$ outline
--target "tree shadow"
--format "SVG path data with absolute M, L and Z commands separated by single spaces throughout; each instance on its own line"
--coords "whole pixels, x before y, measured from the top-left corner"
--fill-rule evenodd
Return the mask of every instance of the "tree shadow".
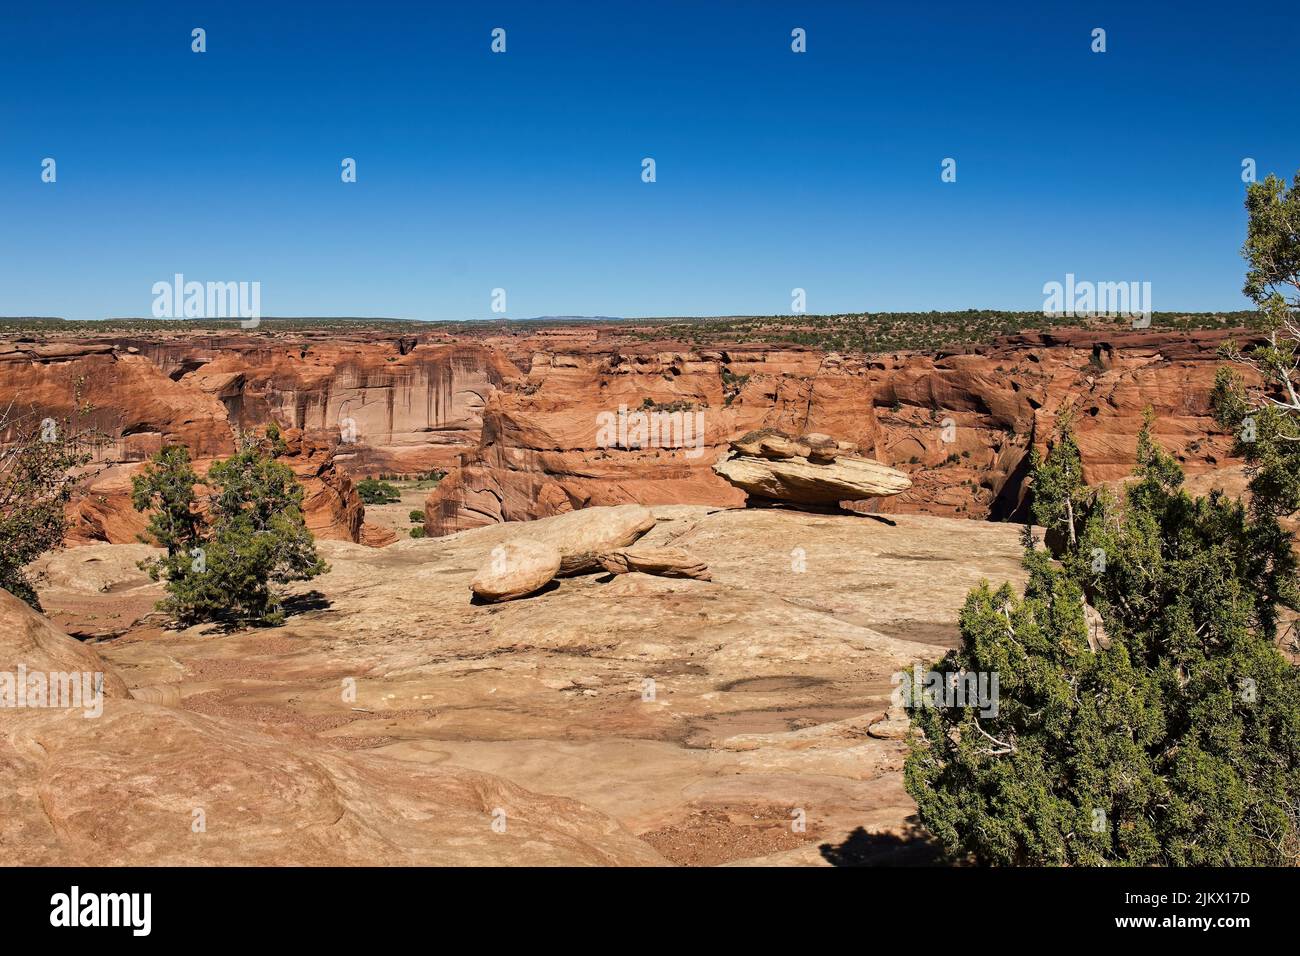
M 332 607 L 332 603 L 323 592 L 316 590 L 311 590 L 303 593 L 288 595 L 283 598 L 282 604 L 287 618 L 313 611 L 327 610 Z
M 836 504 L 822 504 L 800 503 L 766 498 L 750 493 L 745 508 L 798 512 L 796 513 L 841 516 L 853 516 L 867 518 L 892 527 L 897 526 L 897 522 L 876 512 L 879 507 L 880 499 L 845 500 Z
M 283 626 L 291 618 L 311 612 L 329 610 L 333 604 L 320 590 L 312 590 L 307 592 L 283 595 L 281 599 L 281 607 L 284 613 L 284 620 L 277 624 L 272 624 L 260 621 L 252 621 L 243 617 L 227 616 L 199 623 L 210 625 L 200 632 L 203 636 L 227 635 L 246 630 L 271 629 Z M 163 625 L 163 629 L 179 631 L 192 625 L 172 619 Z
M 947 862 L 941 846 L 920 826 L 909 821 L 903 833 L 871 833 L 859 826 L 840 844 L 823 843 L 819 848 L 824 859 L 833 866 L 847 867 L 900 866 L 938 866 Z

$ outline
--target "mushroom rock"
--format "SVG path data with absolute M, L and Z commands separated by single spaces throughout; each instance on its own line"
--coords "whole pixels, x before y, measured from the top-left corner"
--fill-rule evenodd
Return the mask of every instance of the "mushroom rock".
M 845 501 L 896 495 L 910 488 L 912 483 L 908 476 L 875 460 L 847 454 L 831 436 L 812 434 L 793 439 L 774 430 L 765 429 L 736 440 L 725 458 L 714 465 L 714 471 L 735 486 L 758 498 L 803 505 L 826 506 Z

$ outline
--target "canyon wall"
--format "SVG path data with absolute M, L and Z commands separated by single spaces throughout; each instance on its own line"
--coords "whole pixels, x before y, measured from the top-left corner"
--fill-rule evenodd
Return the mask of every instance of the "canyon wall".
M 212 463 L 235 452 L 237 418 L 216 394 L 200 386 L 194 376 L 160 364 L 134 346 L 95 341 L 52 343 L 0 343 L 0 409 L 10 408 L 26 430 L 49 418 L 60 428 L 69 427 L 93 436 L 94 457 L 78 492 L 68 507 L 70 542 L 136 543 L 147 519 L 131 505 L 131 480 L 148 458 L 168 444 L 186 445 L 201 477 Z M 335 450 L 338 440 L 325 433 L 286 427 L 283 435 L 287 448 L 283 458 L 304 486 L 304 517 L 309 528 L 320 537 L 384 543 L 392 537 L 363 528 L 364 509 L 348 474 L 337 465 Z M 13 435 L 0 435 L 1 443 Z
M 1144 408 L 1153 409 L 1155 435 L 1192 476 L 1222 476 L 1239 491 L 1240 475 L 1228 457 L 1232 442 L 1213 422 L 1210 395 L 1219 360 L 1215 351 L 1229 333 L 1125 333 L 1068 331 L 1015 336 L 963 352 L 855 357 L 771 346 L 666 351 L 651 344 L 613 349 L 588 344 L 535 353 L 522 386 L 494 392 L 485 408 L 481 441 L 428 497 L 425 529 L 434 536 L 501 520 L 526 520 L 582 507 L 628 502 L 738 505 L 744 496 L 711 471 L 729 440 L 757 427 L 774 427 L 792 433 L 815 431 L 858 443 L 863 453 L 910 474 L 913 488 L 875 504 L 879 511 L 1023 519 L 1028 451 L 1045 443 L 1062 409 L 1071 406 L 1088 482 L 1116 482 L 1131 472 Z M 704 425 L 701 447 L 611 447 L 601 440 L 601 415 L 645 408 L 697 413 Z
M 1028 450 L 1045 442 L 1061 409 L 1071 405 L 1088 482 L 1120 481 L 1132 467 L 1144 407 L 1154 409 L 1156 437 L 1196 480 L 1240 484 L 1239 463 L 1228 460 L 1231 441 L 1212 421 L 1210 400 L 1219 344 L 1233 333 L 1059 331 L 1013 336 L 963 351 L 856 356 L 764 343 L 705 347 L 647 339 L 610 325 L 456 337 L 443 332 L 246 332 L 27 338 L 0 342 L 0 406 L 61 420 L 88 404 L 85 420 L 106 438 L 94 474 L 72 508 L 74 540 L 134 541 L 144 522 L 129 506 L 130 477 L 166 442 L 189 446 L 200 468 L 233 451 L 237 431 L 277 421 L 290 446 L 285 458 L 307 488 L 307 522 L 318 535 L 382 545 L 392 534 L 367 525 L 351 479 L 365 475 L 449 473 L 428 497 L 425 528 L 433 536 L 500 521 L 533 519 L 592 505 L 627 503 L 740 506 L 745 496 L 711 471 L 729 440 L 758 427 L 824 432 L 859 445 L 863 453 L 910 474 L 913 488 L 875 504 L 880 511 L 1022 519 Z M 634 448 L 637 412 L 653 413 L 672 430 Z

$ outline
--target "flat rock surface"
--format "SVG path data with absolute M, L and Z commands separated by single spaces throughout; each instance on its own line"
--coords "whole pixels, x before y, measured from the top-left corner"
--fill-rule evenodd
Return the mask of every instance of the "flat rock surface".
M 918 847 L 907 820 L 915 811 L 901 784 L 905 741 L 870 737 L 866 727 L 887 709 L 892 672 L 939 658 L 957 638 L 955 619 L 968 590 L 981 580 L 1022 582 L 1017 525 L 901 515 L 893 527 L 867 517 L 681 506 L 651 509 L 658 520 L 637 546 L 682 548 L 710 567 L 713 582 L 600 572 L 567 578 L 523 601 L 477 606 L 467 600 L 468 584 L 495 546 L 516 536 L 546 534 L 549 521 L 496 525 L 374 549 L 342 541 L 319 542 L 332 572 L 302 586 L 285 627 L 224 634 L 202 626 L 173 633 L 143 624 L 95 646 L 130 686 L 175 707 L 127 701 L 132 713 L 57 743 L 76 776 L 59 777 L 73 795 L 55 802 L 53 824 L 80 840 L 122 824 L 108 808 L 127 793 L 148 793 L 150 819 L 180 821 L 179 842 L 186 842 L 195 786 L 224 794 L 209 815 L 256 837 L 211 851 L 224 862 L 264 862 L 274 841 L 266 816 L 274 806 L 303 823 L 281 839 L 286 861 L 336 862 L 348 852 L 322 836 L 339 814 L 354 834 L 373 816 L 366 853 L 394 852 L 401 862 L 445 860 L 800 865 L 884 860 Z M 70 579 L 41 595 L 54 615 L 65 600 L 83 615 L 115 599 L 99 585 L 147 587 L 134 551 L 123 551 L 119 568 L 101 566 L 80 594 Z M 479 830 L 495 787 L 527 807 L 538 841 L 512 848 Z M 54 770 L 24 729 L 0 755 L 26 799 Z M 85 770 L 123 767 L 101 800 Z M 168 844 L 152 859 L 182 859 L 184 852 Z M 420 844 L 411 813 L 435 834 Z M 157 771 L 160 754 L 176 755 L 174 769 Z M 112 565 L 112 546 L 99 546 L 94 555 Z

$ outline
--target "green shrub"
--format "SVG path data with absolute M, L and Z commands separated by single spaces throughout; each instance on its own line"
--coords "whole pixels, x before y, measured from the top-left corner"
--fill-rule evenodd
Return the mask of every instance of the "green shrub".
M 400 501 L 400 493 L 394 486 L 386 482 L 367 477 L 356 483 L 356 489 L 364 504 L 377 505 L 395 503 Z
M 51 419 L 20 418 L 4 411 L 0 416 L 0 437 L 6 440 L 0 451 L 0 586 L 39 610 L 40 606 L 36 593 L 24 572 L 24 566 L 44 552 L 61 546 L 66 530 L 65 508 L 78 482 L 72 472 L 91 461 L 89 436 L 77 432 L 70 421 L 56 422 Z
M 1060 523 L 1076 519 L 1076 540 L 1063 533 L 1059 564 L 1028 540 L 1024 560 L 1030 578 L 1022 596 L 984 584 L 970 593 L 960 616 L 962 646 L 932 668 L 937 671 L 998 674 L 1000 698 L 994 716 L 972 707 L 914 707 L 912 724 L 922 732 L 908 756 L 904 778 L 926 828 L 955 856 L 1002 865 L 1275 865 L 1300 863 L 1300 672 L 1277 651 L 1272 562 L 1287 562 L 1290 544 L 1272 520 L 1254 521 L 1241 504 L 1217 494 L 1194 500 L 1181 489 L 1182 471 L 1143 431 L 1137 478 L 1122 500 L 1105 492 L 1087 498 L 1081 516 L 1067 432 L 1035 474 L 1036 511 Z M 1089 627 L 1084 602 L 1098 613 L 1105 629 Z M 1058 477 L 1049 498 L 1038 479 Z
M 199 506 L 194 486 L 199 482 L 185 447 L 167 446 L 133 480 L 133 503 L 136 510 L 152 512 L 144 538 L 166 549 L 166 556 L 141 563 L 154 580 L 165 579 L 167 597 L 157 605 L 183 625 L 209 621 L 237 624 L 277 625 L 284 620 L 283 597 L 276 585 L 309 579 L 329 570 L 318 554 L 300 511 L 303 491 L 289 467 L 273 459 L 266 445 L 246 438 L 234 458 L 213 464 L 203 484 L 209 487 L 206 514 Z

